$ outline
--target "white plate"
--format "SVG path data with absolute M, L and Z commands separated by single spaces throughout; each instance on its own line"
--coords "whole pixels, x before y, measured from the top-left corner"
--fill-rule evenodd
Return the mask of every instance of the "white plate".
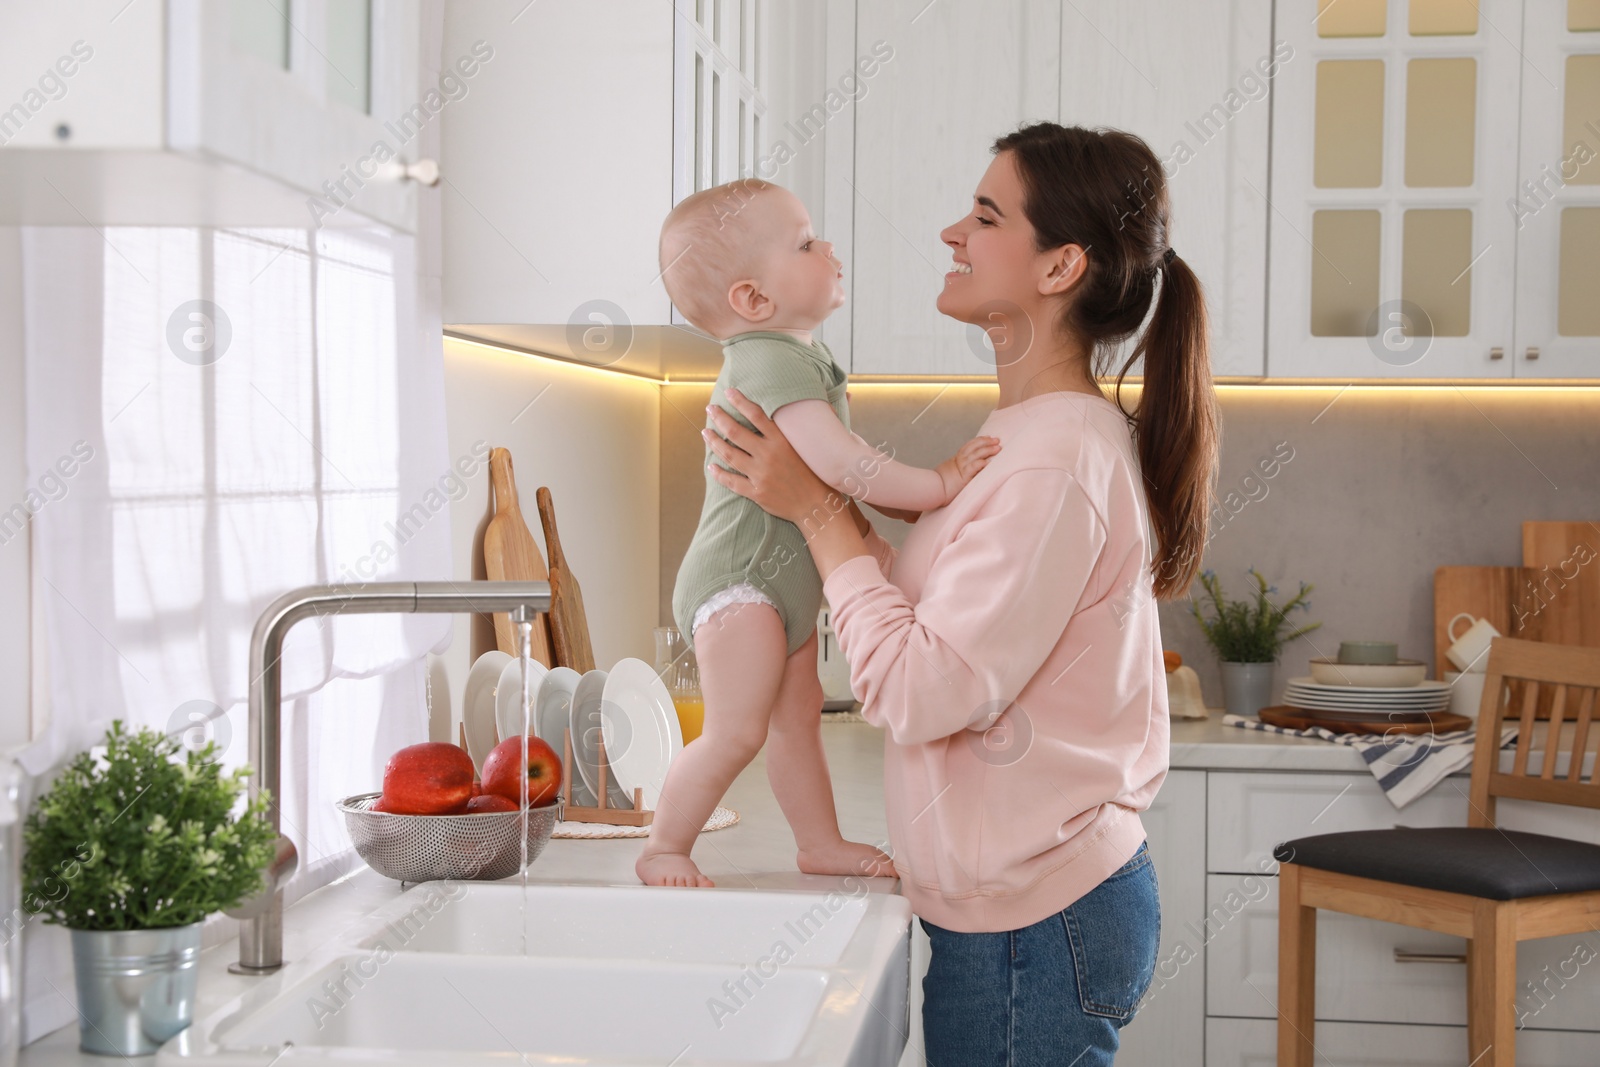
M 522 689 L 520 660 L 511 657 L 499 677 L 495 693 L 495 719 L 499 740 L 504 740 L 520 736 L 524 721 L 520 698 Z M 530 729 L 536 725 L 535 702 L 541 683 L 550 670 L 536 660 L 529 660 L 528 723 Z
M 1406 707 L 1429 706 L 1448 702 L 1450 696 L 1449 692 L 1438 692 L 1414 699 L 1400 699 L 1382 698 L 1362 699 L 1358 697 L 1339 698 L 1292 688 L 1287 690 L 1285 695 L 1289 698 L 1311 702 L 1321 705 L 1339 707 L 1401 708 Z
M 1289 695 L 1338 704 L 1397 706 L 1448 700 L 1449 689 L 1431 690 L 1411 696 L 1401 696 L 1397 694 L 1372 693 L 1366 687 L 1342 687 L 1343 694 L 1290 686 L 1284 691 Z
M 1448 708 L 1449 700 L 1427 705 L 1382 705 L 1378 704 L 1362 705 L 1334 705 L 1293 696 L 1287 696 L 1284 701 L 1288 706 L 1311 710 L 1317 710 L 1335 713 L 1381 714 L 1394 713 L 1406 714 L 1433 711 L 1442 711 Z
M 1353 687 L 1345 685 L 1326 685 L 1316 682 L 1310 675 L 1288 679 L 1288 687 L 1314 691 L 1349 694 L 1353 688 L 1358 688 L 1363 695 L 1380 694 L 1414 695 L 1434 691 L 1448 691 L 1448 683 L 1436 680 L 1425 680 L 1415 685 L 1407 686 L 1369 686 Z
M 542 680 L 535 698 L 535 733 L 559 755 L 563 754 L 564 734 L 571 724 L 571 706 L 582 675 L 568 667 L 557 667 L 549 670 Z
M 571 728 L 573 737 L 574 757 L 579 776 L 592 798 L 598 798 L 598 762 L 599 742 L 604 726 L 603 710 L 605 685 L 609 672 L 597 669 L 584 674 L 578 684 L 571 707 Z M 631 798 L 618 787 L 614 773 L 607 772 L 607 805 L 622 808 L 632 808 Z M 597 803 L 597 799 L 590 799 L 591 804 Z
M 630 803 L 636 786 L 641 789 L 643 806 L 656 810 L 671 761 L 683 748 L 681 728 L 669 690 L 651 666 L 640 659 L 628 658 L 618 661 L 610 671 L 603 692 L 602 732 L 608 758 L 617 783 Z
M 497 683 L 506 663 L 514 662 L 510 656 L 497 650 L 492 650 L 481 655 L 471 668 L 465 686 L 463 701 L 463 722 L 465 726 L 468 751 L 480 775 L 483 761 L 493 749 L 496 713 L 495 704 Z
M 1334 706 L 1359 707 L 1396 707 L 1425 706 L 1442 702 L 1448 702 L 1450 695 L 1448 691 L 1434 691 L 1414 697 L 1403 698 L 1381 695 L 1367 698 L 1361 695 L 1368 691 L 1364 688 L 1350 687 L 1348 696 L 1338 696 L 1291 687 L 1285 690 L 1286 696 Z

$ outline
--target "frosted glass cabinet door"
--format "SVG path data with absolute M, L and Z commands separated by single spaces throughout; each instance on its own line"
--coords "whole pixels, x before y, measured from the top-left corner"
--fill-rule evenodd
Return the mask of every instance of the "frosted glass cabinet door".
M 1600 376 L 1600 12 L 1579 0 L 1544 0 L 1524 6 L 1524 48 L 1529 69 L 1522 82 L 1522 127 L 1519 187 L 1507 207 L 1516 224 L 1518 280 L 1516 292 L 1517 336 L 1511 360 L 1516 377 L 1589 378 Z
M 1413 379 L 1510 377 L 1514 281 L 1519 267 L 1515 221 L 1504 206 L 1516 183 L 1517 101 L 1522 0 L 1482 0 L 1481 4 L 1363 0 L 1276 0 L 1275 34 L 1293 54 L 1274 80 L 1269 277 L 1267 283 L 1267 375 L 1273 378 Z
M 1005 0 L 929 4 L 927 0 L 859 0 L 856 12 L 856 50 L 864 56 L 881 40 L 894 50 L 855 103 L 853 308 L 852 373 L 912 376 L 993 376 L 993 359 L 979 331 L 941 315 L 934 305 L 953 259 L 938 233 L 971 210 L 974 188 L 990 162 L 992 141 L 1025 121 L 1056 120 L 1062 6 L 1053 0 Z
M 1066 5 L 1063 9 L 1060 120 L 1065 125 L 1121 127 L 1142 137 L 1162 161 L 1172 200 L 1171 244 L 1199 276 L 1207 294 L 1214 375 L 1259 378 L 1264 372 L 1268 170 L 1269 96 L 1283 57 L 1273 55 L 1271 0 L 1121 0 L 1111 3 Z

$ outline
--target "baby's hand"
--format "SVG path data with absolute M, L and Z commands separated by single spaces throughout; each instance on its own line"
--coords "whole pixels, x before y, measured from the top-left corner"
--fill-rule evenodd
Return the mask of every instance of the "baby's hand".
M 1001 448 L 998 437 L 976 437 L 965 443 L 953 457 L 940 464 L 936 469 L 944 481 L 947 503 L 978 473 Z

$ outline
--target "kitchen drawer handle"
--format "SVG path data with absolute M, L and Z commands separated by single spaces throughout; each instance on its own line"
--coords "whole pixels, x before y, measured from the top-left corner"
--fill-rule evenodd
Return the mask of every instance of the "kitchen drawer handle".
M 1457 954 L 1438 952 L 1420 952 L 1394 948 L 1394 958 L 1397 963 L 1447 963 L 1464 964 L 1468 961 L 1465 953 Z

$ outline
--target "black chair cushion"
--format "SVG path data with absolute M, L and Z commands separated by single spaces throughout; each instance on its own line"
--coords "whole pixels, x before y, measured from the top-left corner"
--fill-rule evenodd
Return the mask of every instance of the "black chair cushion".
M 1278 845 L 1273 854 L 1277 860 L 1331 872 L 1411 886 L 1500 900 L 1600 890 L 1600 845 L 1523 832 L 1476 828 L 1398 828 L 1385 830 L 1343 832 L 1301 838 Z

